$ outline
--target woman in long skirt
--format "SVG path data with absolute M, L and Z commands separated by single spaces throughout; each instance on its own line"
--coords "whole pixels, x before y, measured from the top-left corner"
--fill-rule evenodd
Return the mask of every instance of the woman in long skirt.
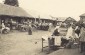
M 28 27 L 28 35 L 32 35 L 32 28 L 30 24 Z

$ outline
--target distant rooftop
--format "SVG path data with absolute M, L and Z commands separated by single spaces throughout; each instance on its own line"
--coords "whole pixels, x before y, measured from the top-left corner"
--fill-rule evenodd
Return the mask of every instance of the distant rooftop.
M 54 20 L 59 21 L 64 21 L 69 17 L 52 17 Z

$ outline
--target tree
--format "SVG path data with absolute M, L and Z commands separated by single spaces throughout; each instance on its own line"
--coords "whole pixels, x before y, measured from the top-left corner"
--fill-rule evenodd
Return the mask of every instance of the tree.
M 5 4 L 13 6 L 17 6 L 18 8 L 19 5 L 18 0 L 5 0 L 4 3 Z

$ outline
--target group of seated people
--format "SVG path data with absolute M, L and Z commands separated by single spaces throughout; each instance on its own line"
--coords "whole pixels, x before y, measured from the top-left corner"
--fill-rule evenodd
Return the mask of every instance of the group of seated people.
M 37 29 L 44 30 L 48 30 L 49 27 L 47 23 L 39 23 L 37 27 Z
M 48 30 L 49 28 L 49 24 L 47 23 L 31 23 L 32 28 L 34 28 L 40 30 Z M 26 24 L 19 24 L 18 27 L 20 30 L 24 28 L 25 30 L 27 25 L 28 24 L 30 24 L 28 23 Z

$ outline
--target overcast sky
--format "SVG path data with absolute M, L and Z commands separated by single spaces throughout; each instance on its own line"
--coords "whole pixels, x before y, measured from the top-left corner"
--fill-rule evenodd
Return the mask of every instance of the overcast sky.
M 21 7 L 29 13 L 29 9 L 30 10 L 36 11 L 36 14 L 38 12 L 40 14 L 44 14 L 51 15 L 57 17 L 69 17 L 70 16 L 76 19 L 77 20 L 79 20 L 79 16 L 84 13 L 85 13 L 85 0 L 19 0 L 20 7 Z M 3 0 L 0 0 L 1 4 Z

